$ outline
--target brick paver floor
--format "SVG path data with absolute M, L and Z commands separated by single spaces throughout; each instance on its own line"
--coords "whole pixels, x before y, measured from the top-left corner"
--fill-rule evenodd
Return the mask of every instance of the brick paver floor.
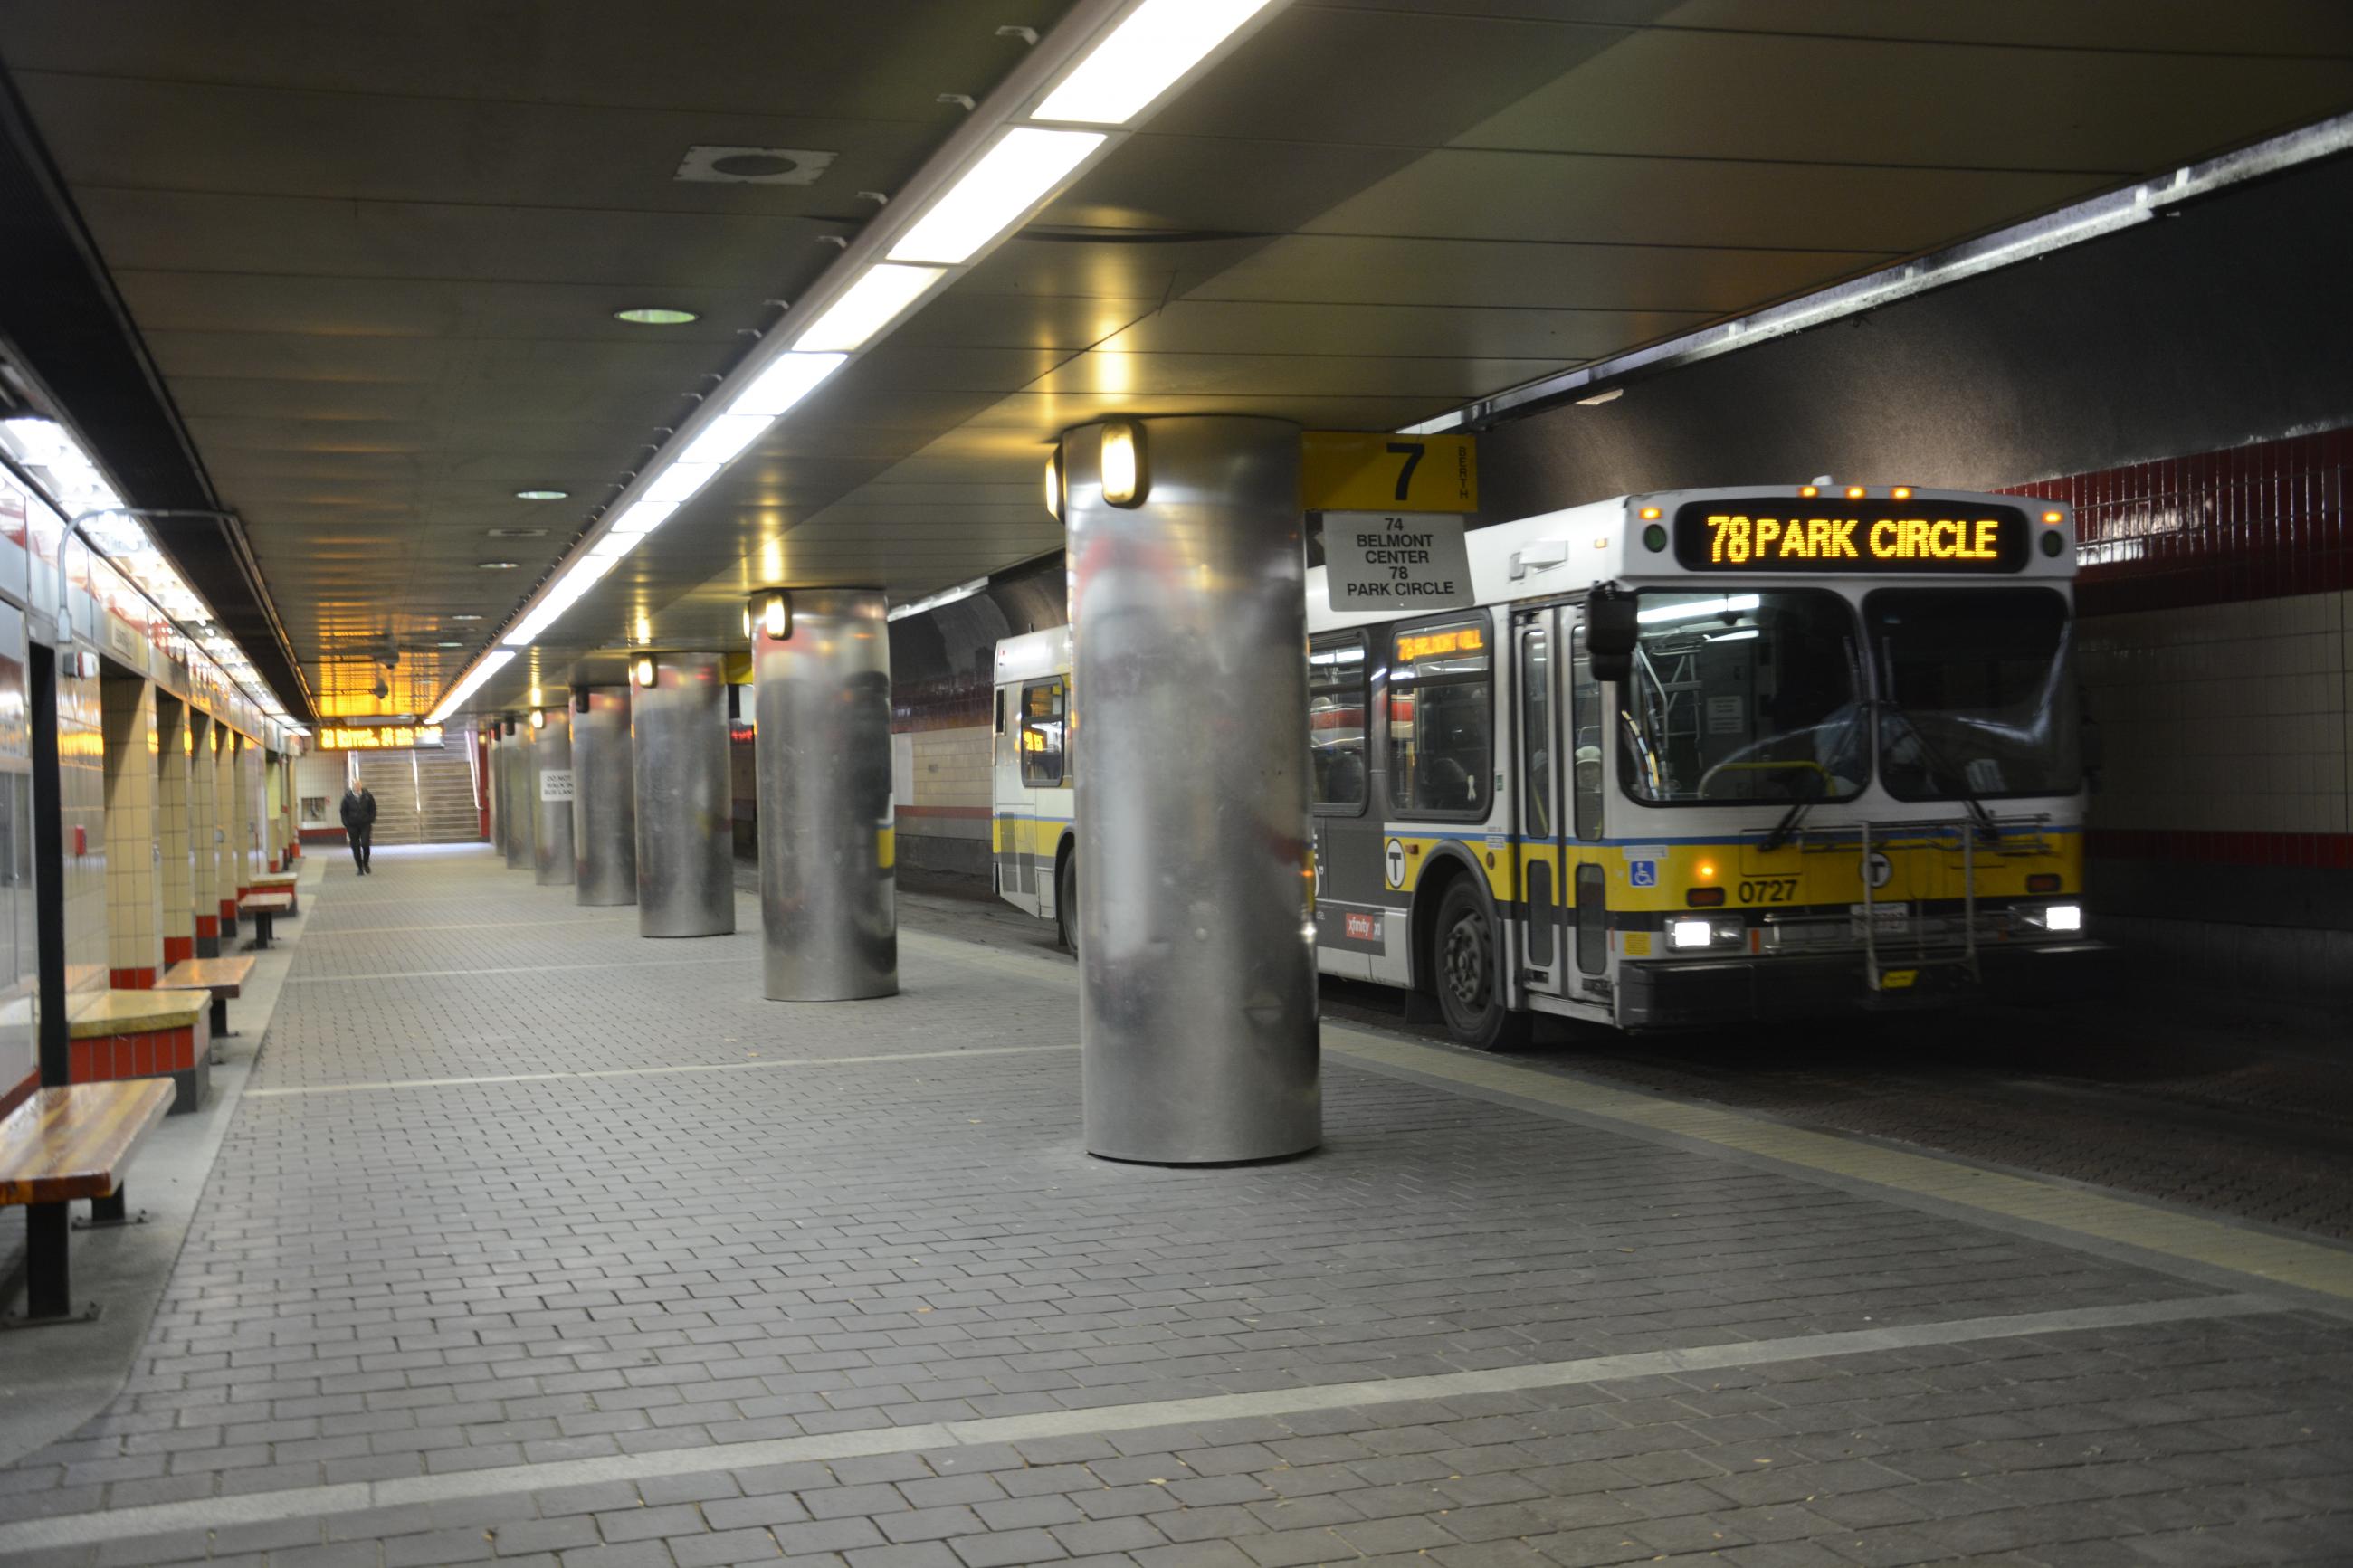
M 1667 1560 L 1764 1564 L 1991 1561 L 2058 1564 L 2347 1561 L 2353 1547 L 2353 1331 L 2325 1301 L 2149 1264 L 1633 1132 L 1620 1134 L 1330 1060 L 1324 1150 L 1268 1167 L 1172 1172 L 1090 1160 L 1080 1147 L 1075 997 L 1068 973 L 1000 950 L 911 938 L 897 999 L 813 1006 L 761 1001 L 755 906 L 733 938 L 641 941 L 632 910 L 587 910 L 478 852 L 383 853 L 367 882 L 331 872 L 143 1357 L 114 1405 L 69 1438 L 0 1471 L 0 1564 L 527 1563 L 576 1568 L 798 1561 L 871 1568 L 958 1568 L 1068 1561 L 1178 1568 L 1395 1561 L 1453 1567 Z

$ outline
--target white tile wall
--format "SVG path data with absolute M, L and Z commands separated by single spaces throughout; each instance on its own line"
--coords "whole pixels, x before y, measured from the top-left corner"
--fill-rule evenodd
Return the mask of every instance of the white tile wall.
M 2082 668 L 2091 714 L 2100 721 L 2107 754 L 2103 789 L 2093 800 L 2092 825 L 2098 828 L 2344 834 L 2353 827 L 2353 594 L 2332 593 L 2095 617 L 2081 622 Z

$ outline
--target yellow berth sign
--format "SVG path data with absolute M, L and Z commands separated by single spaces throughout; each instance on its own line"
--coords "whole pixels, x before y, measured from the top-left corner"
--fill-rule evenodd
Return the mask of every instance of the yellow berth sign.
M 1302 436 L 1302 501 L 1304 511 L 1468 513 L 1478 510 L 1475 438 L 1460 436 L 1399 436 L 1378 432 L 1306 432 Z

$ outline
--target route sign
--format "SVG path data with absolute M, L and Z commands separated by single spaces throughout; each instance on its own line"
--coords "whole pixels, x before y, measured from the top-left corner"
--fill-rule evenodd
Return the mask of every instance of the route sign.
M 1379 432 L 1307 432 L 1302 435 L 1302 503 L 1303 510 L 1469 513 L 1478 510 L 1475 438 L 1464 436 L 1400 436 Z

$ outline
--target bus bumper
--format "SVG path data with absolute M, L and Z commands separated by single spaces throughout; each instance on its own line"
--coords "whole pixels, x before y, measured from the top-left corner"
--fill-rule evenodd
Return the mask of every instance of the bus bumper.
M 1725 1023 L 1823 1016 L 1888 999 L 1916 1006 L 1956 1005 L 1975 1002 L 2032 1003 L 2090 998 L 2102 993 L 2113 970 L 2116 949 L 2103 942 L 2081 941 L 2041 945 L 2000 944 L 1979 951 L 1980 984 L 1971 984 L 1959 968 L 1936 967 L 1932 954 L 1905 991 L 1873 994 L 1867 986 L 1859 952 L 1627 963 L 1620 969 L 1619 1026 L 1629 1029 L 1673 1029 Z

